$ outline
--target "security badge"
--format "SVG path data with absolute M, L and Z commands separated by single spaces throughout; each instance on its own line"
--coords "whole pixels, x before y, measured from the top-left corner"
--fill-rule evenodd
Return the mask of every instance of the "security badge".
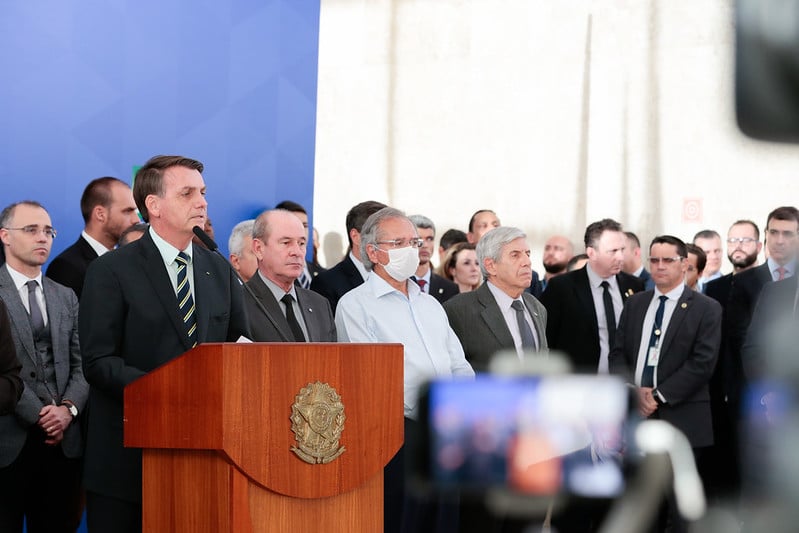
M 654 334 L 657 338 L 654 347 L 650 347 L 648 351 L 647 360 L 647 366 L 658 366 L 660 352 L 661 328 L 654 329 Z M 687 305 L 684 301 L 681 305 L 681 309 L 686 309 Z

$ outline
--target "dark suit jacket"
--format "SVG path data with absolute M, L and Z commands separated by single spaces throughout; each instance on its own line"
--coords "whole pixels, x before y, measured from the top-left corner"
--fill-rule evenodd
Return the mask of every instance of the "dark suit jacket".
M 279 331 L 269 320 L 255 302 L 252 296 L 245 291 L 244 298 L 252 340 L 258 342 L 293 342 L 293 335 L 280 305 L 271 291 L 257 273 L 246 283 L 259 301 L 277 324 Z M 328 301 L 320 295 L 312 291 L 304 289 L 295 285 L 298 303 L 308 332 L 308 342 L 336 342 L 337 338 L 334 318 Z
M 320 273 L 314 277 L 310 288 L 328 299 L 333 313 L 335 314 L 336 307 L 338 302 L 341 297 L 352 289 L 362 284 L 364 280 L 348 254 L 343 260 L 328 270 Z
M 490 361 L 496 352 L 506 349 L 515 349 L 514 342 L 497 302 L 486 283 L 473 291 L 460 294 L 443 304 L 451 326 L 461 342 L 467 359 L 476 372 L 487 372 Z M 528 293 L 523 293 L 522 297 L 528 311 L 532 317 L 539 345 L 539 350 L 546 351 L 547 347 L 546 327 L 547 311 L 541 303 Z
M 652 278 L 650 273 L 644 268 L 638 277 L 640 279 L 644 282 L 644 286 L 645 290 L 650 290 L 654 289 L 655 285 L 654 281 Z
M 721 308 L 718 302 L 695 291 L 686 286 L 677 303 L 660 346 L 660 359 L 657 369 L 657 388 L 667 400 L 667 404 L 659 407 L 656 413 L 661 419 L 669 422 L 684 433 L 694 448 L 713 445 L 713 436 L 708 385 L 714 368 L 720 342 Z M 651 332 L 642 332 L 645 315 L 654 295 L 654 290 L 632 295 L 625 303 L 609 359 L 611 373 L 620 375 L 629 382 L 633 382 L 641 340 L 644 335 L 649 336 Z
M 162 258 L 147 231 L 141 239 L 100 257 L 91 264 L 87 273 L 80 308 L 80 337 L 85 377 L 91 386 L 88 415 L 89 419 L 83 486 L 89 491 L 136 503 L 141 500 L 141 450 L 123 448 L 123 390 L 126 385 L 191 348 L 185 325 L 178 314 L 178 302 Z M 193 246 L 193 284 L 198 343 L 235 341 L 242 335 L 249 336 L 243 302 L 241 285 L 224 259 L 200 246 Z M 205 384 L 197 383 L 197 394 L 201 394 Z
M 554 277 L 549 282 L 541 298 L 541 303 L 547 308 L 547 338 L 550 349 L 565 352 L 577 370 L 595 374 L 598 368 L 600 353 L 600 344 L 597 318 L 586 267 Z M 616 277 L 624 301 L 630 294 L 643 291 L 643 283 L 639 278 L 620 272 Z
M 86 240 L 81 236 L 77 241 L 54 258 L 48 267 L 46 272 L 46 276 L 62 285 L 72 289 L 80 300 L 86 272 L 90 263 L 98 257 L 98 255 Z
M 43 276 L 42 281 L 49 327 L 51 334 L 55 374 L 55 400 L 60 403 L 62 399 L 72 400 L 81 414 L 85 406 L 89 392 L 81 367 L 81 352 L 78 340 L 78 301 L 73 291 Z M 24 306 L 7 268 L 5 264 L 0 269 L 0 297 L 8 309 L 15 346 L 22 369 L 23 379 L 37 372 L 38 360 L 30 324 L 29 315 Z M 26 385 L 13 415 L 0 416 L 0 467 L 5 467 L 17 458 L 25 443 L 29 427 L 38 422 L 40 410 L 46 405 L 35 393 L 33 389 Z M 81 420 L 80 416 L 68 426 L 61 443 L 63 454 L 71 458 L 80 457 L 83 451 L 83 443 L 80 430 Z
M 799 311 L 796 307 L 796 301 L 799 277 L 793 276 L 787 279 L 765 284 L 755 307 L 746 337 L 741 350 L 742 366 L 748 382 L 784 373 L 786 369 L 796 369 L 796 364 L 790 362 L 796 360 L 796 348 L 799 344 L 799 331 L 797 327 Z
M 429 294 L 438 300 L 442 304 L 454 296 L 459 295 L 459 287 L 453 282 L 434 273 L 431 273 L 431 277 L 429 290 Z
M 20 375 L 21 365 L 16 356 L 16 351 L 11 330 L 11 325 L 5 304 L 0 299 L 0 415 L 12 413 L 22 393 L 23 385 Z
M 306 265 L 310 274 L 312 280 L 321 273 L 326 271 L 327 269 L 315 264 L 311 261 L 306 260 Z
M 714 406 L 714 423 L 715 425 L 717 408 L 723 406 L 728 401 L 737 403 L 739 387 L 742 382 L 742 371 L 740 360 L 735 361 L 730 357 L 728 344 L 729 334 L 729 319 L 727 309 L 732 282 L 733 274 L 728 274 L 708 282 L 704 288 L 705 295 L 715 300 L 721 305 L 722 311 L 721 340 L 718 359 L 710 385 L 711 401 Z
M 738 399 L 746 385 L 746 380 L 742 370 L 742 359 L 741 352 L 755 307 L 764 286 L 774 282 L 767 263 L 739 273 L 732 277 L 726 314 L 727 322 L 728 343 L 726 347 L 727 353 L 727 359 L 730 363 L 731 368 L 738 369 L 735 375 L 736 380 L 732 382 L 735 389 L 731 392 Z

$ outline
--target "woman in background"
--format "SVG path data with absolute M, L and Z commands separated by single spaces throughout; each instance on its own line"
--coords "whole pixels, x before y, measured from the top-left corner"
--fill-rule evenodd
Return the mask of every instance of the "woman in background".
M 460 292 L 468 292 L 477 288 L 482 282 L 482 276 L 477 258 L 474 244 L 466 243 L 457 243 L 448 249 L 445 259 L 440 268 L 439 274 L 448 279 L 454 282 L 459 286 Z

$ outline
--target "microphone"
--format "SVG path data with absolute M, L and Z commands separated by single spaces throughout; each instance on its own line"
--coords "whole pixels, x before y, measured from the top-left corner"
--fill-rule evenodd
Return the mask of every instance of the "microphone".
M 228 258 L 221 253 L 217 244 L 203 229 L 198 226 L 193 226 L 193 232 L 211 252 L 218 254 L 225 262 L 231 271 L 253 300 L 257 306 L 265 315 L 280 336 L 283 342 L 295 342 L 284 335 L 274 317 L 272 316 L 255 295 L 251 288 L 242 280 L 238 273 L 229 262 Z

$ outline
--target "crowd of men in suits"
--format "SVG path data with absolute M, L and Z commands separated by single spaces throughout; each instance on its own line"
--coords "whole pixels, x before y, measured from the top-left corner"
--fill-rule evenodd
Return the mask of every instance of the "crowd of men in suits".
M 124 386 L 200 343 L 247 339 L 272 342 L 398 342 L 405 348 L 405 428 L 408 435 L 418 432 L 418 390 L 428 380 L 438 376 L 468 379 L 488 370 L 494 353 L 512 351 L 520 358 L 545 357 L 549 348 L 563 352 L 578 372 L 619 374 L 636 390 L 640 415 L 667 421 L 688 436 L 708 488 L 718 495 L 736 488 L 740 481 L 738 442 L 742 396 L 749 378 L 763 374 L 763 347 L 773 317 L 796 312 L 796 256 L 799 245 L 799 211 L 783 206 L 768 215 L 765 232 L 766 263 L 756 266 L 762 244 L 756 223 L 736 220 L 727 233 L 727 255 L 735 271 L 721 276 L 721 236 L 711 230 L 701 232 L 688 244 L 670 234 L 656 237 L 646 248 L 617 222 L 608 218 L 589 224 L 584 233 L 585 267 L 568 269 L 576 247 L 566 236 L 552 235 L 545 244 L 542 279 L 533 268 L 527 236 L 521 229 L 502 225 L 493 210 L 481 210 L 472 215 L 467 232 L 447 231 L 447 245 L 461 239 L 474 244 L 484 282 L 476 290 L 460 293 L 457 285 L 433 272 L 436 232 L 434 221 L 369 200 L 351 207 L 345 219 L 349 247 L 343 260 L 327 270 L 305 257 L 309 241 L 308 214 L 302 206 L 288 200 L 233 229 L 229 243 L 232 270 L 220 255 L 194 242 L 195 229 L 209 226 L 201 162 L 180 156 L 155 156 L 138 170 L 133 190 L 121 180 L 105 176 L 87 184 L 80 205 L 85 225 L 78 240 L 56 257 L 42 275 L 56 232 L 45 207 L 32 200 L 11 204 L 0 213 L 0 232 L 5 258 L 0 277 L 0 531 L 21 531 L 24 516 L 29 531 L 75 531 L 81 516 L 84 490 L 90 531 L 141 531 L 141 451 L 123 447 L 122 398 Z M 486 509 L 442 499 L 419 499 L 405 490 L 405 452 L 401 449 L 385 472 L 385 531 L 513 531 L 519 524 L 489 515 Z M 593 529 L 602 515 L 554 518 L 563 531 Z M 679 530 L 672 515 L 668 527 Z

